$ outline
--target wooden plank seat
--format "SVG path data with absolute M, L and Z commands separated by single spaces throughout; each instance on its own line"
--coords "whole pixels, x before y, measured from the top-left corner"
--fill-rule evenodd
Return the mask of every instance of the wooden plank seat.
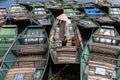
M 30 45 L 24 45 L 16 46 L 12 47 L 12 50 L 23 49 L 32 49 L 43 48 L 47 48 L 48 46 L 44 44 L 32 44 Z
M 29 38 L 46 38 L 46 35 L 40 34 L 34 34 L 32 35 L 22 35 L 18 38 L 21 39 L 23 39 L 26 38 L 24 39 Z
M 56 48 L 57 55 L 57 59 L 58 63 L 77 63 L 78 62 L 77 59 L 77 50 L 75 46 L 64 46 L 66 47 L 62 47 Z
M 20 77 L 16 75 L 19 75 L 20 73 L 24 75 L 21 76 L 25 76 L 21 78 L 24 78 L 19 80 L 32 80 L 35 72 L 36 72 L 36 68 L 12 68 L 14 69 L 10 69 L 7 74 L 6 79 L 7 80 L 17 80 L 17 76 L 18 77 Z M 19 79 L 20 78 L 18 78 L 18 79 Z
M 77 52 L 76 46 L 66 46 L 64 47 L 65 46 L 57 48 L 56 47 L 56 51 L 59 52 Z
M 103 80 L 110 80 L 111 79 L 111 75 L 113 71 L 114 71 L 117 66 L 116 65 L 116 60 L 112 59 L 115 58 L 114 56 L 110 55 L 103 54 L 97 53 L 90 53 L 89 58 L 88 57 L 89 60 L 88 61 L 89 65 L 88 63 L 89 67 L 89 78 L 88 76 L 89 79 L 87 80 L 94 80 L 98 79 Z M 96 68 L 106 69 L 105 70 L 105 75 L 97 74 L 96 73 Z
M 120 36 L 112 36 L 104 35 L 96 34 L 91 37 L 100 38 L 111 39 L 116 40 L 120 40 Z
M 29 67 L 30 68 L 31 67 L 32 68 L 34 67 L 37 68 L 45 66 L 43 65 L 46 60 L 47 59 L 42 59 L 44 58 L 40 55 L 33 55 L 31 56 L 25 56 L 17 57 L 17 59 L 14 65 L 14 68 L 25 68 Z
M 41 47 L 39 48 L 35 49 L 37 48 L 29 49 L 21 49 L 19 53 L 20 54 L 30 54 L 35 53 L 33 54 L 37 53 L 35 54 L 44 53 L 46 49 Z
M 114 60 L 115 58 L 115 56 L 111 55 L 104 54 L 96 53 L 90 53 L 89 58 L 89 60 L 99 62 L 103 62 L 104 64 L 104 62 L 108 63 L 112 65 L 116 65 L 116 60 Z
M 34 16 L 35 19 L 42 18 L 47 18 L 49 16 L 46 14 L 38 14 Z
M 97 43 L 95 42 L 93 43 L 88 43 L 88 45 L 92 46 L 91 51 L 101 53 L 110 54 L 117 55 L 118 53 L 118 51 L 120 48 L 119 46 L 111 45 L 101 43 Z

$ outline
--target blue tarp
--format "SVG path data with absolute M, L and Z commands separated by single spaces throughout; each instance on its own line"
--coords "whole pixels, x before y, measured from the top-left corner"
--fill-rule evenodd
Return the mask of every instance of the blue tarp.
M 102 10 L 95 8 L 97 7 L 87 7 L 84 9 L 86 14 L 88 15 L 86 16 L 90 16 L 93 17 L 91 16 L 95 17 L 96 15 L 96 17 L 99 16 L 104 16 L 105 14 L 105 13 L 101 11 Z

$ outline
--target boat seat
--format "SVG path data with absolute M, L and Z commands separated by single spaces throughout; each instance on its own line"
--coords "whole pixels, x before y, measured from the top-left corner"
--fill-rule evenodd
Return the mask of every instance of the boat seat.
M 56 48 L 56 51 L 59 52 L 76 52 L 77 51 L 76 46 L 66 46 L 64 47 Z
M 91 80 L 95 80 L 93 79 L 97 80 L 99 78 L 103 80 L 110 80 L 111 78 L 111 73 L 113 73 L 113 72 L 117 66 L 116 65 L 116 61 L 114 59 L 110 59 L 114 57 L 111 55 L 112 56 L 103 54 L 102 55 L 98 53 L 94 53 L 90 53 L 88 63 L 89 61 L 89 77 L 87 77 Z M 105 74 L 104 71 L 100 72 L 102 70 L 100 69 L 105 70 Z M 96 70 L 101 70 L 99 72 Z M 93 56 L 90 55 L 92 54 Z
M 33 79 L 33 77 L 36 71 L 36 68 L 12 68 L 14 69 L 10 69 L 7 74 L 6 77 L 6 79 L 4 80 L 18 80 L 20 78 L 16 78 L 20 76 L 21 75 L 18 75 L 22 73 L 21 78 L 20 80 L 23 80 L 21 79 L 25 80 L 29 80 Z
M 31 53 L 36 54 L 34 53 L 38 54 L 43 53 L 47 50 L 46 49 L 41 47 L 39 48 L 35 49 L 37 48 L 29 49 L 21 49 L 19 54 L 33 54 Z
M 25 49 L 36 49 L 41 48 L 45 48 L 49 47 L 45 44 L 34 44 L 32 45 L 24 45 L 16 46 L 12 47 L 12 50 Z
M 35 35 L 22 35 L 18 38 L 20 39 L 24 39 L 29 38 L 27 39 L 34 38 L 46 38 L 46 35 L 40 34 L 35 34 L 37 35 L 33 34 Z
M 21 56 L 17 57 L 17 59 L 14 65 L 14 68 L 27 68 L 27 67 L 31 68 L 35 67 L 36 68 L 44 67 L 44 62 L 48 59 L 44 59 L 43 56 L 44 55 L 36 55 L 32 54 L 34 55 L 25 56 Z
M 92 36 L 96 38 L 100 38 L 111 39 L 116 40 L 120 40 L 120 36 L 112 36 L 104 35 L 96 34 Z
M 91 49 L 91 51 L 96 52 L 102 53 L 109 54 L 117 55 L 118 53 L 119 48 L 120 50 L 120 46 L 110 45 L 101 43 L 97 43 L 95 42 L 93 43 L 88 43 L 88 45 L 92 46 Z

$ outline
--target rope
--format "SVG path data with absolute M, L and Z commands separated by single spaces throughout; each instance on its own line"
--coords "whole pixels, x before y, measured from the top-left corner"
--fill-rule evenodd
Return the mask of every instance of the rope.
M 48 80 L 52 80 L 59 74 L 61 74 L 64 69 L 70 65 L 68 64 L 66 64 L 63 68 L 56 73 L 56 75 L 55 75 Z

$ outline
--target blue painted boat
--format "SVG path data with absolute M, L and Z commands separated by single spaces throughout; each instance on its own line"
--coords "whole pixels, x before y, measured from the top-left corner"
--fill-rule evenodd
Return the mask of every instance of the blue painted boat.
M 86 14 L 88 15 L 86 16 L 92 17 L 96 17 L 105 16 L 106 14 L 99 9 L 95 7 L 85 7 L 85 9 L 84 9 Z
M 28 26 L 18 37 L 14 44 L 8 51 L 6 54 L 0 67 L 0 80 L 42 80 L 45 72 L 49 57 L 49 52 L 48 45 L 49 47 L 47 34 L 46 32 L 44 28 L 45 27 L 43 27 L 39 25 L 35 26 L 37 25 L 30 25 L 32 26 Z
M 85 7 L 84 10 L 87 16 L 101 23 L 113 23 L 114 22 L 111 17 L 110 17 L 104 12 L 98 8 L 94 6 L 90 7 Z

